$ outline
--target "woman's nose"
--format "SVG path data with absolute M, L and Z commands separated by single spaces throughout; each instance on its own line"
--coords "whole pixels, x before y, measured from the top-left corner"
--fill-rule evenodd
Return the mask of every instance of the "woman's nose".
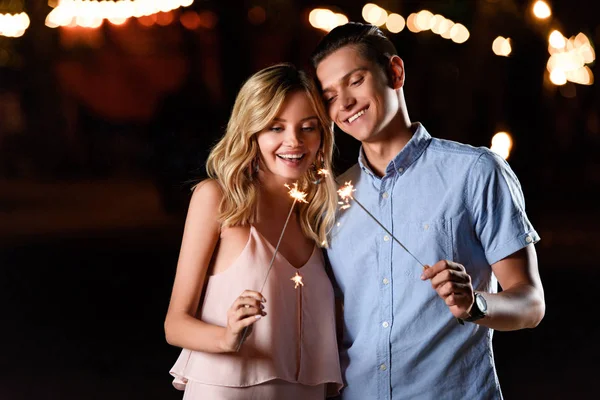
M 289 146 L 290 147 L 296 147 L 301 143 L 302 139 L 300 129 L 289 129 L 286 133 L 285 140 L 285 144 Z

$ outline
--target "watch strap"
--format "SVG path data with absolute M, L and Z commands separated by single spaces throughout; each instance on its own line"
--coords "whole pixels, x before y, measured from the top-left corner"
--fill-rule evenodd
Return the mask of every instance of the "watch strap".
M 471 309 L 470 316 L 463 320 L 469 322 L 473 322 L 478 320 L 486 316 L 486 310 L 482 310 L 480 309 L 478 303 L 476 298 Z M 485 302 L 485 298 L 480 294 L 479 293 L 475 293 L 474 297 L 478 297 L 478 296 L 482 297 L 484 302 Z

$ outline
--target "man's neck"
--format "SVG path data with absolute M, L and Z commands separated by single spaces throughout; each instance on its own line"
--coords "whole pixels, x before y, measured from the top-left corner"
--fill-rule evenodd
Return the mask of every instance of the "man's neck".
M 384 138 L 380 140 L 372 142 L 363 142 L 362 145 L 365 157 L 366 157 L 368 164 L 374 173 L 381 177 L 385 175 L 385 171 L 389 163 L 405 146 L 411 138 L 414 132 L 409 121 L 408 123 L 396 128 L 394 132 L 392 132 Z

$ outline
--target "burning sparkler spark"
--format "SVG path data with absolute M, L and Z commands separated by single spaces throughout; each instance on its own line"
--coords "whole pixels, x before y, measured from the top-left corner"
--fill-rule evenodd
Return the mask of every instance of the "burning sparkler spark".
M 303 281 L 302 282 L 303 277 L 296 272 L 295 274 L 290 280 L 294 281 L 295 285 L 294 288 L 297 289 L 299 285 L 300 286 L 304 286 Z
M 294 200 L 294 205 L 296 201 L 307 203 L 309 203 L 305 200 L 308 193 L 298 190 L 298 184 L 296 181 L 291 188 L 288 184 L 284 185 L 289 189 L 290 189 L 288 193 Z M 287 219 L 286 221 L 286 226 L 287 224 Z M 292 207 L 293 209 L 293 204 Z
M 350 198 L 352 198 L 352 194 L 355 190 L 350 180 L 349 182 L 348 180 L 342 188 L 337 191 L 337 192 L 342 200 L 347 200 Z
M 320 169 L 316 172 L 319 177 L 315 180 L 312 182 L 315 184 L 320 184 L 324 177 L 329 176 L 330 172 L 326 169 Z
M 346 209 L 350 208 L 350 204 L 349 203 L 350 199 L 353 199 L 352 194 L 355 190 L 353 186 L 350 181 L 345 183 L 345 186 L 338 190 L 337 192 L 339 196 L 343 201 L 337 203 L 341 205 L 340 209 Z

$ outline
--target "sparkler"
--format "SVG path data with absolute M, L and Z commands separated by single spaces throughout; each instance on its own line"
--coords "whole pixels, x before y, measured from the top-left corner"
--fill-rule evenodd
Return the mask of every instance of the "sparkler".
M 382 229 L 389 234 L 391 238 L 395 241 L 425 270 L 427 267 L 414 256 L 393 234 L 378 220 L 357 200 L 351 195 L 355 190 L 353 186 L 350 181 L 345 183 L 343 187 L 337 191 L 342 201 L 338 202 L 341 209 L 346 209 L 350 207 L 349 201 L 352 200 L 362 208 Z M 461 318 L 455 317 L 456 321 L 460 324 L 465 325 Z
M 308 203 L 306 200 L 307 193 L 302 191 L 298 190 L 298 186 L 297 182 L 293 184 L 293 187 L 291 187 L 287 184 L 284 185 L 289 189 L 290 189 L 288 193 L 294 200 L 291 206 L 276 246 L 266 274 L 260 290 L 261 293 L 263 289 L 269 274 L 273 266 L 275 258 L 277 253 L 290 218 L 295 205 L 298 202 Z
M 306 200 L 307 193 L 299 190 L 297 182 L 295 182 L 291 188 L 288 184 L 284 185 L 289 189 L 288 193 L 294 200 L 291 206 L 282 230 L 274 251 L 267 271 L 265 275 L 264 280 L 259 291 L 262 292 L 266 283 L 268 277 L 271 270 L 285 231 L 295 205 L 298 202 L 308 203 Z M 243 332 L 242 336 L 235 352 L 239 351 L 239 350 L 246 337 L 249 327 L 246 327 Z M 295 288 L 297 288 L 299 284 L 303 286 L 302 277 L 296 272 L 297 278 L 295 275 L 292 279 L 295 283 Z M 327 173 L 329 172 L 325 170 L 320 170 Z
M 311 183 L 317 184 L 321 183 L 322 179 L 330 174 L 328 170 L 324 169 L 320 169 L 316 172 L 319 177 L 314 181 Z
M 337 192 L 339 196 L 343 201 L 337 203 L 341 205 L 340 209 L 346 209 L 350 207 L 349 201 L 352 200 L 362 208 L 383 230 L 397 243 L 425 270 L 425 265 L 416 258 L 395 236 L 370 212 L 355 198 L 351 195 L 355 190 L 353 186 L 349 180 L 341 189 L 340 188 Z

